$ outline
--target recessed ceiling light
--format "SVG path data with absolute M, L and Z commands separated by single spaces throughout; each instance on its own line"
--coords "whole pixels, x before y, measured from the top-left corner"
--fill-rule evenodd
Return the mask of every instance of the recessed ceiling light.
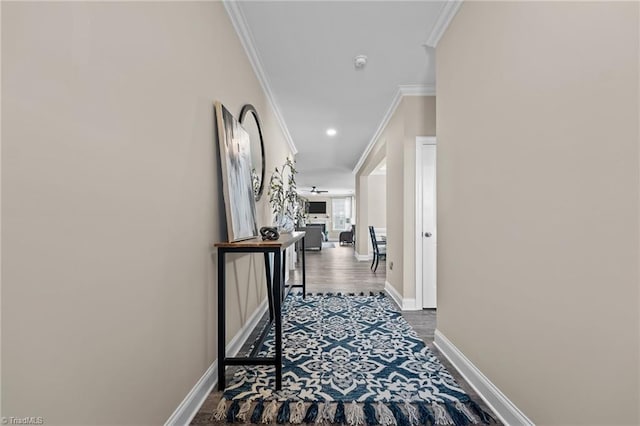
M 327 135 L 332 137 L 336 135 L 337 133 L 336 129 L 332 128 L 328 128 L 326 132 Z

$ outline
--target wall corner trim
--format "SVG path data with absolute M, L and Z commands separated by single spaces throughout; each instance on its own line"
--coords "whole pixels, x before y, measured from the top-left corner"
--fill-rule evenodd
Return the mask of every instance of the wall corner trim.
M 265 93 L 269 103 L 284 135 L 287 143 L 294 156 L 298 152 L 279 107 L 276 101 L 267 76 L 255 46 L 254 40 L 240 6 L 240 2 L 236 0 L 222 0 L 228 15 L 246 53 L 254 71 Z
M 390 105 L 376 130 L 352 171 L 352 174 L 355 175 L 359 172 L 376 143 L 384 131 L 404 96 L 436 96 L 436 90 L 435 85 L 430 84 L 428 85 L 399 85 Z
M 354 251 L 354 257 L 359 261 L 367 261 L 372 260 L 372 255 L 370 254 L 359 254 L 359 253 Z
M 385 287 L 384 289 L 387 294 L 393 299 L 398 306 L 402 309 L 402 298 L 398 291 L 392 286 L 390 282 L 386 281 L 385 282 Z
M 440 330 L 436 329 L 434 344 L 458 371 L 461 375 L 481 397 L 485 402 L 497 415 L 502 422 L 507 425 L 513 425 L 534 426 L 534 423 L 512 402 L 449 340 L 448 340 Z
M 449 0 L 444 3 L 441 9 L 438 17 L 424 45 L 428 47 L 435 48 L 443 35 L 462 4 L 462 0 Z
M 403 298 L 397 290 L 387 281 L 385 281 L 385 286 L 384 290 L 394 301 L 398 305 L 402 311 L 409 311 L 416 310 L 416 299 L 411 299 Z
M 422 310 L 422 307 L 418 307 L 418 305 L 415 298 L 403 298 L 402 301 L 403 302 L 402 309 L 404 311 L 413 311 Z
M 210 366 L 182 401 L 165 423 L 165 426 L 177 426 L 188 425 L 193 419 L 209 394 L 217 383 L 218 373 L 218 360 L 216 359 Z M 262 317 L 267 311 L 268 307 L 266 297 L 244 325 L 232 339 L 227 346 L 227 356 L 236 356 L 257 325 Z

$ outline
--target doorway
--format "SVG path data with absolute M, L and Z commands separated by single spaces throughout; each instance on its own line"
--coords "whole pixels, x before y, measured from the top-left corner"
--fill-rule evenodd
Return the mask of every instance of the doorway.
M 436 183 L 436 137 L 416 137 L 416 258 L 416 304 L 424 309 L 432 309 L 437 307 L 437 236 Z

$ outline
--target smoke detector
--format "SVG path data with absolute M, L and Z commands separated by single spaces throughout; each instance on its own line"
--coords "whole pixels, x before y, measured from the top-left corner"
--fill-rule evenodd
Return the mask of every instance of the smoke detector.
M 363 55 L 357 55 L 354 59 L 354 65 L 356 69 L 360 69 L 365 67 L 366 64 L 368 59 L 367 56 Z

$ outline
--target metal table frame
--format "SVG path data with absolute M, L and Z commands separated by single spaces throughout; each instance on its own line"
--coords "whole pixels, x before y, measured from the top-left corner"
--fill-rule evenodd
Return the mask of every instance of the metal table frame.
M 305 241 L 305 232 L 292 232 L 294 233 L 281 235 L 279 240 L 273 241 L 263 241 L 259 239 L 254 239 L 231 243 L 216 243 L 218 264 L 218 389 L 222 391 L 225 387 L 225 366 L 230 365 L 275 365 L 276 385 L 276 390 L 280 390 L 282 386 L 282 303 L 286 295 L 285 290 L 289 291 L 293 288 L 302 288 L 304 298 L 306 294 Z M 225 304 L 226 270 L 226 253 L 264 253 L 264 258 L 270 321 L 263 331 L 249 356 L 241 357 L 226 357 L 226 327 Z M 297 242 L 301 240 L 302 283 L 285 285 L 286 259 L 287 248 Z M 275 357 L 258 357 L 257 355 L 271 327 L 275 321 Z M 272 278 L 269 254 L 274 254 L 274 269 Z

